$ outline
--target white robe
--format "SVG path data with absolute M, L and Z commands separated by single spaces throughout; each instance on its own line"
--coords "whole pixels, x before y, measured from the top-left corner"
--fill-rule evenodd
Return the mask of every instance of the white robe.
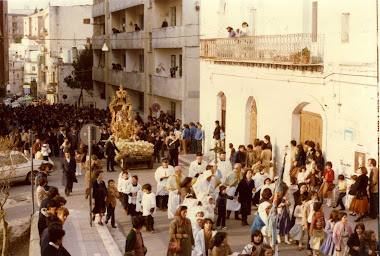
M 207 163 L 206 161 L 202 160 L 201 165 L 198 164 L 198 160 L 194 160 L 196 161 L 191 162 L 189 169 L 189 175 L 187 176 L 194 178 L 195 178 L 196 173 L 201 174 L 206 171 Z
M 149 193 L 151 194 L 143 193 L 141 204 L 143 213 L 143 216 L 148 216 L 150 213 L 150 209 L 154 208 L 154 210 L 152 216 L 154 216 L 156 209 L 156 196 L 153 192 Z
M 205 246 L 205 242 L 204 231 L 202 228 L 197 234 L 195 240 L 195 247 L 193 251 L 193 256 L 199 256 L 203 254 L 204 256 L 206 255 Z M 214 237 L 216 235 L 217 231 L 212 231 L 212 237 Z
M 156 195 L 158 196 L 162 196 L 169 195 L 169 192 L 165 189 L 168 178 L 164 179 L 161 182 L 161 177 L 168 177 L 174 174 L 174 170 L 173 166 L 169 165 L 168 164 L 168 168 L 163 168 L 162 166 L 158 168 L 157 169 L 155 173 L 155 179 L 157 183 L 157 190 Z
M 126 193 L 126 190 L 129 184 L 132 183 L 132 175 L 130 172 L 127 180 L 124 180 L 123 176 L 123 172 L 121 172 L 118 177 L 118 179 L 117 188 L 119 192 Z M 126 181 L 127 183 L 127 184 L 125 183 Z
M 177 193 L 179 193 L 178 189 L 172 187 L 168 189 L 168 187 L 166 188 L 169 190 L 168 209 L 168 218 L 170 219 L 174 218 L 174 216 L 180 203 L 181 197 L 181 195 Z M 167 186 L 176 184 L 176 181 L 170 179 L 176 179 L 176 175 L 173 175 L 168 178 Z M 178 182 L 182 182 L 184 180 L 184 176 L 181 175 L 180 181 Z M 171 182 L 168 181 L 170 180 Z
M 236 191 L 237 186 L 240 180 L 237 180 L 237 175 L 239 175 L 235 172 L 231 172 L 227 175 L 225 184 L 227 188 L 226 191 L 228 196 L 234 196 Z M 241 205 L 238 201 L 237 199 L 232 199 L 234 200 L 227 199 L 227 203 L 226 208 L 228 211 L 239 211 L 241 207 Z M 240 177 L 242 177 L 242 175 L 240 172 Z M 233 186 L 233 184 L 236 184 L 236 186 Z M 227 183 L 228 181 L 228 185 Z
M 126 194 L 128 194 L 133 193 L 131 194 L 138 193 L 140 190 L 141 192 L 142 186 L 139 184 L 136 185 L 138 186 L 133 186 L 132 182 L 131 184 L 128 185 L 126 192 Z M 135 196 L 131 196 L 129 195 L 128 199 L 128 203 L 131 204 L 136 204 L 137 206 L 137 195 Z
M 269 175 L 266 173 L 262 174 L 258 173 L 256 173 L 253 178 L 256 190 L 256 193 L 258 193 L 261 189 L 264 184 L 264 182 L 268 177 L 269 179 Z
M 217 166 L 219 170 L 220 170 L 222 175 L 221 182 L 224 182 L 228 174 L 233 170 L 232 165 L 230 161 L 222 161 L 219 159 L 217 159 Z M 210 165 L 213 165 L 215 162 L 215 160 L 214 160 L 210 162 Z

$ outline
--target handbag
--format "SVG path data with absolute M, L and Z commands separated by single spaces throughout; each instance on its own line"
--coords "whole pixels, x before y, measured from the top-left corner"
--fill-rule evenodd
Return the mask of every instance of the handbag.
M 174 239 L 170 241 L 169 244 L 168 250 L 172 252 L 177 253 L 182 251 L 181 244 L 179 240 Z

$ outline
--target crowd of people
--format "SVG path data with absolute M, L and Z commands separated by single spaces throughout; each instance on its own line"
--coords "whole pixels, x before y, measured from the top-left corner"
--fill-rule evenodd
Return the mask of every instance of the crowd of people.
M 155 173 L 157 189 L 154 194 L 151 184 L 140 185 L 138 176 L 132 174 L 128 168 L 123 169 L 117 181 L 113 180 L 103 181 L 102 157 L 107 159 L 107 171 L 114 172 L 114 157 L 117 150 L 109 124 L 110 116 L 108 112 L 87 107 L 78 108 L 67 105 L 37 106 L 11 109 L 0 105 L 0 112 L 5 118 L 1 120 L 1 133 L 12 138 L 15 149 L 24 150 L 27 155 L 31 146 L 33 157 L 48 160 L 49 156 L 61 156 L 62 184 L 65 188 L 65 195 L 69 197 L 78 176 L 85 170 L 86 180 L 86 199 L 91 192 L 94 199 L 93 220 L 98 216 L 98 225 L 109 222 L 115 227 L 115 209 L 118 198 L 125 214 L 130 216 L 133 227 L 128 235 L 125 249 L 127 255 L 144 255 L 146 251 L 140 230 L 145 226 L 148 232 L 154 233 L 154 218 L 156 210 L 167 211 L 168 219 L 173 219 L 169 227 L 170 241 L 167 255 L 229 255 L 233 253 L 228 243 L 226 222 L 230 219 L 233 211 L 235 220 L 241 220 L 242 226 L 251 226 L 247 230 L 252 242 L 235 255 L 274 255 L 275 248 L 267 228 L 269 212 L 273 205 L 273 197 L 277 182 L 284 182 L 284 193 L 278 208 L 278 218 L 277 243 L 297 241 L 295 249 L 302 250 L 306 248 L 309 255 L 323 254 L 330 255 L 378 255 L 378 245 L 373 230 L 366 230 L 363 221 L 367 218 L 378 218 L 378 173 L 376 159 L 369 159 L 367 165 L 351 171 L 333 167 L 332 162 L 326 161 L 312 140 L 298 145 L 295 141 L 290 141 L 283 178 L 276 177 L 273 170 L 272 146 L 269 134 L 249 145 L 239 145 L 236 151 L 231 143 L 226 149 L 224 128 L 216 121 L 213 136 L 218 154 L 209 164 L 203 158 L 203 142 L 205 135 L 200 123 L 184 124 L 161 112 L 159 118 L 151 117 L 144 123 L 138 112 L 135 117 L 138 123 L 134 139 L 150 141 L 154 146 L 155 161 L 162 163 Z M 64 207 L 65 199 L 58 194 L 58 189 L 48 185 L 48 175 L 52 165 L 46 161 L 41 167 L 36 180 L 38 201 L 41 212 L 38 225 L 41 238 L 41 255 L 52 255 L 53 250 L 58 250 L 64 255 L 70 255 L 61 245 L 64 232 L 62 225 L 70 212 Z M 101 141 L 93 147 L 93 154 L 89 156 L 88 149 L 80 140 L 78 131 L 85 123 L 95 123 L 102 129 Z M 196 160 L 190 164 L 188 177 L 183 175 L 178 159 L 181 148 L 184 155 L 196 153 Z M 348 223 L 346 210 L 357 217 L 355 226 Z M 333 209 L 328 218 L 324 214 L 323 207 L 339 207 L 340 211 Z M 252 214 L 252 206 L 257 207 L 253 223 L 248 223 L 248 216 Z M 89 160 L 93 169 L 93 177 L 89 172 Z M 30 140 L 30 132 L 34 132 L 34 141 Z

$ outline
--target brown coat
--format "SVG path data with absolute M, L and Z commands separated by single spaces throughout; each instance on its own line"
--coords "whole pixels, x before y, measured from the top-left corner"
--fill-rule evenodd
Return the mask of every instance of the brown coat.
M 112 206 L 112 207 L 116 207 L 116 199 L 119 198 L 119 193 L 116 187 L 108 187 L 107 191 L 106 206 L 108 206 L 110 202 Z
M 177 239 L 181 242 L 181 246 L 182 250 L 180 253 L 176 253 L 169 251 L 167 252 L 167 256 L 191 256 L 192 254 L 192 247 L 194 244 L 194 240 L 192 232 L 192 228 L 191 225 L 187 226 L 184 224 L 180 225 L 181 221 L 180 219 L 176 218 L 170 223 L 169 235 L 170 234 L 170 239 Z M 187 238 L 183 238 L 183 234 L 187 234 L 188 236 Z M 186 218 L 187 222 L 191 223 L 189 219 Z
M 254 150 L 250 152 L 248 150 L 246 153 L 246 157 L 245 161 L 246 167 L 250 168 L 256 163 L 257 159 L 256 151 Z
M 369 184 L 370 184 L 369 189 L 370 193 L 378 193 L 379 191 L 379 183 L 378 185 L 379 177 L 379 171 L 377 167 L 373 167 L 373 168 L 370 173 Z

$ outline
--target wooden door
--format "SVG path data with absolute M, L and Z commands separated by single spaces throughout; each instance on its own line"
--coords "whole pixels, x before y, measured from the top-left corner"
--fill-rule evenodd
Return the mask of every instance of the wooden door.
M 222 125 L 223 129 L 225 129 L 226 121 L 226 97 L 224 93 L 221 97 L 221 127 Z
M 308 140 L 313 141 L 316 145 L 315 149 L 322 149 L 323 124 L 322 117 L 318 114 L 306 111 L 302 111 L 301 113 L 300 120 L 300 142 L 303 143 Z
M 250 114 L 250 136 L 249 143 L 253 145 L 254 143 L 254 141 L 257 137 L 257 109 L 256 105 L 255 100 L 253 100 L 251 105 Z

